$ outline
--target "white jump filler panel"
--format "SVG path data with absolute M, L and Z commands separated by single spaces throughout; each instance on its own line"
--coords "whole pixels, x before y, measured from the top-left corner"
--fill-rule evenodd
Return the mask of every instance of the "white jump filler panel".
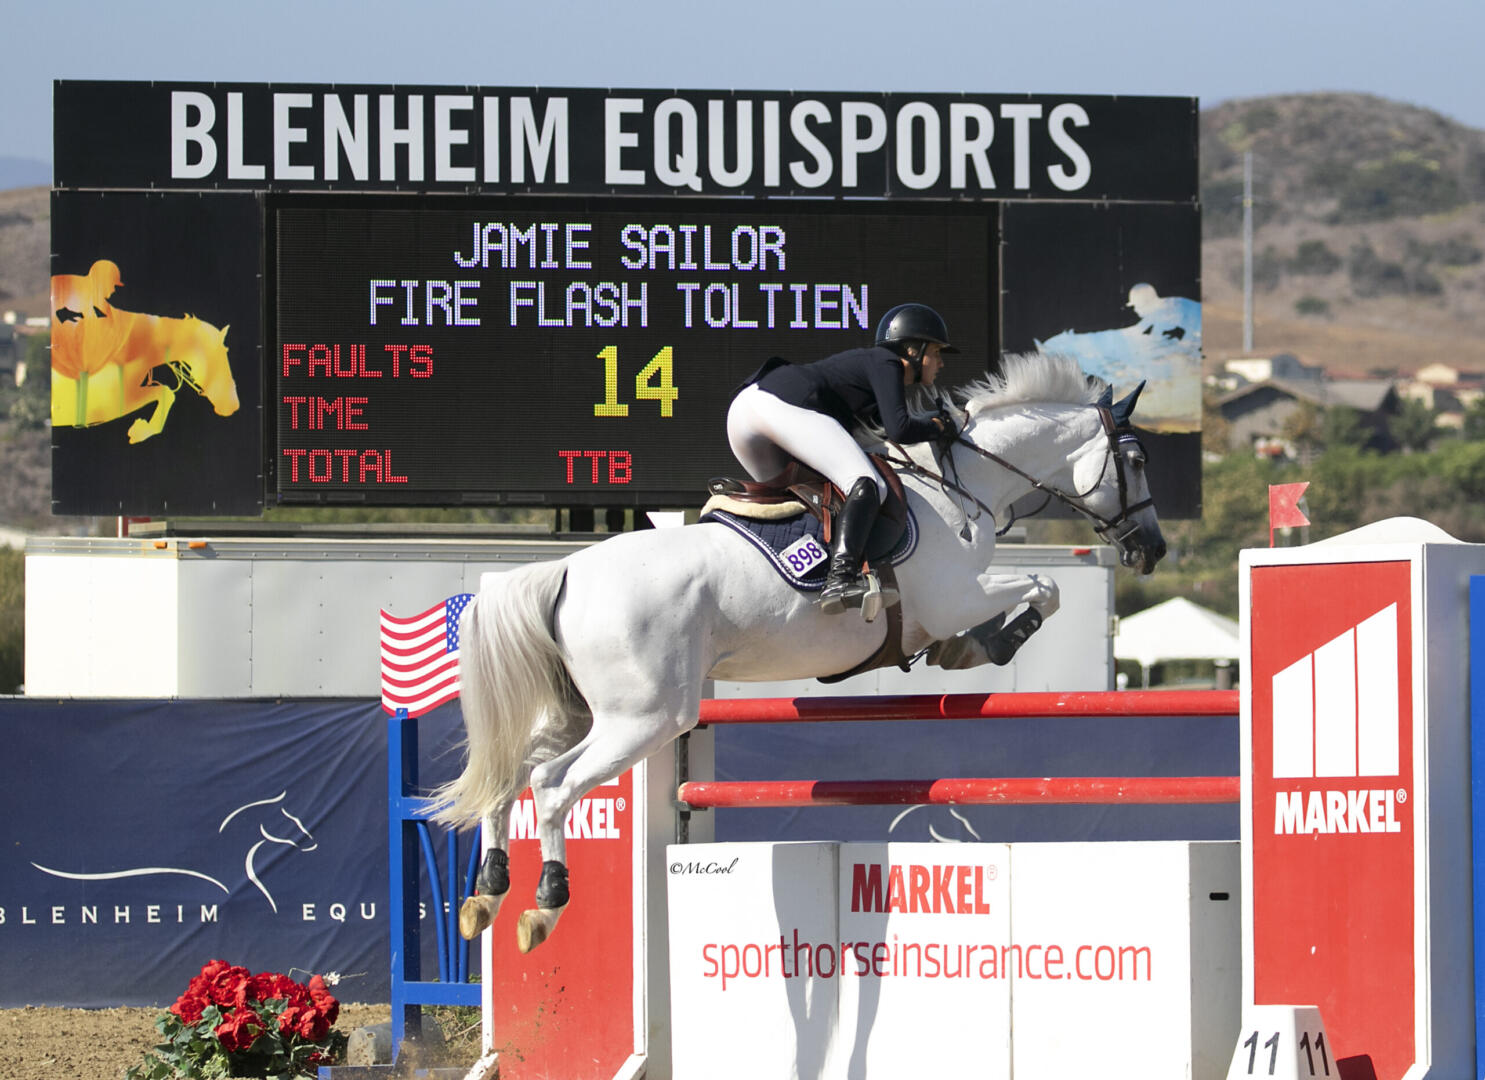
M 1218 1080 L 1225 1074 L 1240 1024 L 1239 859 L 1235 843 L 1146 842 L 1085 844 L 709 844 L 668 848 L 674 1080 L 735 1076 L 758 1080 L 816 1077 L 831 1080 L 962 1072 L 968 1062 L 977 1076 L 1021 1080 L 1059 1080 L 1071 1076 L 1130 1077 L 1171 1076 Z M 725 872 L 677 871 L 682 866 L 725 868 Z
M 837 1014 L 836 897 L 838 845 L 827 843 L 786 844 L 695 844 L 670 846 L 667 850 L 673 1076 L 722 1080 L 796 1076 L 818 1076 L 833 1040 Z

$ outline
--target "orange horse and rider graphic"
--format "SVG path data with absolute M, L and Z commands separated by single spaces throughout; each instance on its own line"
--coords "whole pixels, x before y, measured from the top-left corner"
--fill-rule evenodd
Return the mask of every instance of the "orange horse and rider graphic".
M 225 341 L 228 327 L 219 328 L 192 315 L 176 318 L 127 311 L 112 305 L 109 297 L 123 282 L 119 267 L 110 260 L 97 260 L 86 275 L 54 275 L 51 280 L 52 318 L 52 425 L 90 428 L 154 406 L 150 414 L 135 419 L 128 429 L 128 441 L 134 445 L 161 433 L 178 392 L 185 386 L 207 399 L 218 416 L 231 416 L 240 408 Z

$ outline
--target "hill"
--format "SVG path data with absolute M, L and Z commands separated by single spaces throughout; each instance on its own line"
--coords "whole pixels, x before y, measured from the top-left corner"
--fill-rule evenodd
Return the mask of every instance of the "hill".
M 1361 94 L 1304 94 L 1237 100 L 1202 112 L 1200 165 L 1204 236 L 1203 259 L 1204 342 L 1209 368 L 1241 352 L 1243 296 L 1242 205 L 1244 153 L 1253 154 L 1254 234 L 1254 352 L 1265 355 L 1288 351 L 1339 374 L 1387 370 L 1405 372 L 1437 360 L 1485 372 L 1485 134 L 1427 110 Z
M 44 187 L 28 187 L 0 191 L 0 311 L 15 310 L 24 315 L 42 315 L 46 313 L 49 288 L 50 217 L 49 189 Z

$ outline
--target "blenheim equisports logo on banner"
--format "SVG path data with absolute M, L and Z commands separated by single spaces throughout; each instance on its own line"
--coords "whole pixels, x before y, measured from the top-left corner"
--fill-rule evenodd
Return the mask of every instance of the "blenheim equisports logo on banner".
M 1393 602 L 1271 676 L 1273 778 L 1397 777 L 1399 760 L 1398 605 Z M 1275 791 L 1275 834 L 1321 833 L 1399 832 L 1395 801 L 1405 793 L 1400 789 L 1347 787 L 1304 791 Z

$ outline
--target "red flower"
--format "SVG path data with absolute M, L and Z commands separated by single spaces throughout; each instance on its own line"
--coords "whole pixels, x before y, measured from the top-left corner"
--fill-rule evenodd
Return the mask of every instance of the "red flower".
M 204 993 L 196 992 L 194 979 L 190 988 L 179 997 L 169 1010 L 179 1018 L 183 1024 L 190 1026 L 199 1022 L 205 1007 L 210 1003 Z
M 286 1036 L 291 1036 L 295 1033 L 303 1007 L 296 1005 L 289 1005 L 279 1016 L 277 1025 L 280 1033 Z
M 296 1033 L 301 1037 L 315 1043 L 323 1041 L 329 1033 L 331 1022 L 322 1012 L 315 1008 L 308 1008 L 300 1011 L 296 1027 Z
M 307 994 L 301 985 L 284 975 L 275 973 L 264 972 L 250 976 L 249 985 L 249 996 L 251 1000 L 261 1001 L 280 1000 L 293 1001 L 297 998 L 306 998 Z
M 222 1046 L 228 1053 L 233 1053 L 248 1050 L 264 1030 L 261 1018 L 251 1008 L 238 1008 L 228 1015 L 225 1020 L 214 1029 L 214 1033 Z
M 309 980 L 308 991 L 315 1007 L 325 1014 L 330 1024 L 334 1024 L 338 1017 L 339 1005 L 337 1000 L 328 991 L 322 976 L 315 974 Z
M 239 966 L 229 966 L 217 970 L 207 978 L 211 1002 L 224 1009 L 231 1008 L 239 1008 L 246 1003 L 249 993 L 249 973 L 247 969 Z M 207 972 L 203 968 L 203 976 Z

